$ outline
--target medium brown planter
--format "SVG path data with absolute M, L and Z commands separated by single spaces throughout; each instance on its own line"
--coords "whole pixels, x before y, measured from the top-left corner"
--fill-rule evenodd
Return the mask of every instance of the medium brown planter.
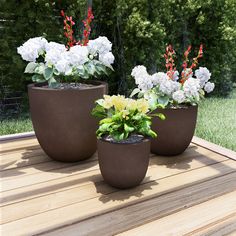
M 97 145 L 96 132 L 98 124 L 98 120 L 94 118 L 91 114 L 93 108 L 96 100 L 102 97 L 107 91 L 107 83 L 96 81 L 89 81 L 89 84 L 93 84 L 95 86 L 78 89 L 52 89 L 41 86 L 44 84 L 32 84 L 28 86 L 28 91 L 32 121 L 36 136 L 42 148 L 48 156 L 55 160 L 66 162 L 74 162 L 86 159 L 90 157 L 95 153 Z
M 144 178 L 146 174 L 149 162 L 150 146 L 150 139 L 145 139 L 140 142 L 129 144 L 112 143 L 108 141 L 102 140 L 98 140 L 98 158 L 100 170 L 103 177 L 105 181 L 112 186 L 123 189 L 130 188 L 139 185 Z
M 159 155 L 168 156 L 172 156 L 180 154 L 184 152 L 189 145 L 191 141 L 194 134 L 196 123 L 198 106 L 190 106 L 186 107 L 176 108 L 158 109 L 153 113 L 158 112 L 163 113 L 167 118 L 163 121 L 156 117 L 153 118 L 152 123 L 152 129 L 158 134 L 158 138 L 152 139 L 151 144 L 151 152 Z

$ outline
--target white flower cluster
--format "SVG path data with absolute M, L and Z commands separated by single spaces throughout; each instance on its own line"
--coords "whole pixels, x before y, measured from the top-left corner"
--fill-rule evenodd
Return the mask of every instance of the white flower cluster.
M 35 37 L 37 38 L 32 38 L 27 41 L 21 46 L 17 48 L 17 52 L 21 55 L 23 60 L 31 62 L 35 62 L 36 60 L 39 56 L 41 54 L 45 51 L 47 43 L 48 43 L 47 40 L 41 37 Z
M 198 80 L 199 78 L 200 83 L 200 87 L 204 89 L 207 93 L 209 93 L 213 91 L 215 86 L 214 83 L 209 82 L 211 75 L 210 71 L 205 67 L 201 67 L 195 71 L 195 75 Z
M 142 66 L 137 66 L 132 70 L 131 75 L 135 78 L 135 82 L 138 87 L 141 91 L 145 93 L 147 91 L 151 89 L 152 89 L 153 85 L 152 78 L 147 72 L 146 67 Z
M 168 77 L 167 73 L 161 72 L 156 73 L 152 75 L 149 75 L 145 66 L 138 66 L 134 67 L 131 74 L 134 78 L 137 86 L 140 91 L 144 96 L 144 97 L 148 98 L 150 94 L 156 93 L 157 97 L 168 96 L 169 102 L 173 101 L 179 104 L 183 103 L 194 102 L 195 103 L 199 101 L 200 95 L 204 90 L 208 93 L 213 91 L 215 85 L 209 81 L 211 74 L 208 69 L 204 67 L 200 67 L 195 73 L 196 78 L 193 77 L 193 73 L 191 69 L 185 69 L 181 74 L 186 80 L 184 83 L 178 82 L 179 78 L 179 72 L 175 71 L 173 76 L 173 80 Z
M 27 41 L 21 46 L 17 48 L 17 52 L 21 55 L 24 60 L 31 62 L 36 62 L 36 59 L 41 55 L 45 57 L 45 62 L 46 66 L 54 66 L 59 73 L 66 75 L 70 75 L 75 67 L 77 68 L 85 63 L 90 60 L 97 59 L 104 65 L 111 68 L 111 65 L 114 61 L 114 57 L 111 51 L 112 45 L 110 41 L 105 37 L 98 37 L 97 39 L 89 41 L 88 46 L 82 46 L 78 45 L 71 47 L 68 51 L 65 45 L 54 42 L 47 42 L 47 40 L 41 37 L 32 38 Z

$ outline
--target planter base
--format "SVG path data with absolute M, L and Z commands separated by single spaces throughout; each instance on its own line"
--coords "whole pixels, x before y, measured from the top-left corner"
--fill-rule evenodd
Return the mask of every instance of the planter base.
M 151 152 L 158 155 L 167 156 L 173 156 L 178 155 L 184 152 L 189 145 L 191 141 L 194 134 L 196 124 L 197 116 L 197 112 L 198 106 L 190 106 L 185 108 L 169 109 L 159 109 L 154 112 L 158 112 L 163 113 L 167 118 L 163 121 L 155 117 L 153 118 L 152 129 L 158 134 L 158 138 L 152 139 L 151 144 Z

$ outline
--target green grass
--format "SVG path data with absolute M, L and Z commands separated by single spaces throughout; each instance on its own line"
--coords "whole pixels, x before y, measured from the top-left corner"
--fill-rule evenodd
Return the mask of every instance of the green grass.
M 233 92 L 229 98 L 208 98 L 204 100 L 199 104 L 199 108 L 197 125 L 195 135 L 208 141 L 212 142 L 230 149 L 236 151 L 236 88 Z M 17 118 L 7 119 L 1 122 L 0 129 L 0 135 L 3 135 L 17 133 L 32 131 L 33 130 L 31 121 L 29 115 L 25 114 Z
M 208 98 L 202 101 L 199 105 L 198 117 L 196 130 L 195 135 L 206 140 L 222 146 L 232 150 L 236 151 L 236 88 L 233 92 L 229 98 Z
M 30 119 L 28 114 L 22 114 L 20 117 L 16 118 L 10 118 L 4 119 L 4 120 L 0 122 L 0 135 L 14 134 L 17 133 L 28 132 L 33 130 L 31 119 Z

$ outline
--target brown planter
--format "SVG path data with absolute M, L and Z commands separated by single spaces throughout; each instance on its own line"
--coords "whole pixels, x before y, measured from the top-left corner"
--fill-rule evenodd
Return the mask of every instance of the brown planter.
M 191 141 L 194 134 L 196 123 L 198 106 L 189 106 L 187 107 L 183 107 L 174 109 L 174 108 L 161 109 L 157 109 L 154 113 L 159 112 L 163 113 L 167 118 L 163 121 L 154 116 L 152 123 L 152 129 L 158 134 L 158 138 L 152 139 L 151 144 L 151 152 L 159 155 L 168 156 L 172 156 L 180 154 L 184 152 L 189 145 Z
M 139 185 L 144 178 L 146 174 L 149 162 L 150 146 L 150 139 L 145 139 L 142 141 L 137 143 L 129 144 L 112 143 L 107 141 L 102 140 L 98 140 L 98 158 L 100 170 L 103 177 L 105 181 L 112 186 L 123 189 L 133 187 Z
M 36 136 L 42 148 L 48 156 L 55 160 L 66 162 L 74 162 L 86 159 L 90 157 L 95 153 L 97 145 L 96 135 L 96 131 L 98 124 L 98 120 L 91 115 L 91 112 L 95 104 L 95 100 L 101 98 L 107 91 L 107 83 L 96 81 L 89 81 L 90 84 L 97 85 L 95 86 L 78 89 L 53 89 L 42 87 L 43 84 L 32 84 L 28 86 L 28 91 L 32 121 Z

